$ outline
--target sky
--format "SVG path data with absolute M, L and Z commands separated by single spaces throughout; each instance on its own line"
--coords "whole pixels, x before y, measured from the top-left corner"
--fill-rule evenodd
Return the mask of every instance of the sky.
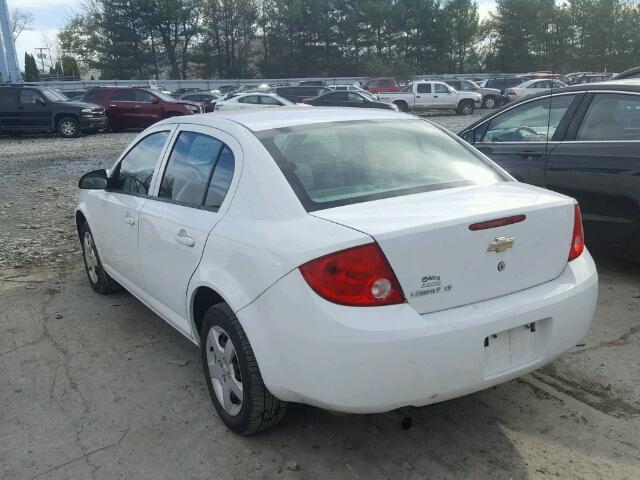
M 25 51 L 34 55 L 36 47 L 43 47 L 54 44 L 58 30 L 64 25 L 65 21 L 77 7 L 80 2 L 79 0 L 6 0 L 10 9 L 19 8 L 32 13 L 34 17 L 32 30 L 23 32 L 17 40 L 16 45 L 18 60 L 23 68 Z M 495 5 L 494 0 L 478 0 L 480 14 L 483 18 Z

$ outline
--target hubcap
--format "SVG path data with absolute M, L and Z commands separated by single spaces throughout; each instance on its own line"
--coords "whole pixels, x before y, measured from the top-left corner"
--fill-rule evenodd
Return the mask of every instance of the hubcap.
M 469 114 L 471 113 L 471 107 L 469 105 L 465 105 L 463 108 L 463 113 L 468 115 Z
M 214 391 L 219 403 L 222 405 L 226 413 L 232 416 L 238 415 L 241 411 L 243 400 L 243 385 L 235 347 L 227 333 L 219 326 L 212 327 L 207 336 L 206 347 L 206 353 L 208 369 Z
M 61 130 L 64 136 L 71 136 L 75 134 L 76 128 L 74 123 L 70 121 L 63 121 L 61 125 Z
M 486 100 L 485 105 L 488 109 L 493 109 L 495 105 L 495 101 L 492 99 L 490 98 Z
M 93 283 L 98 283 L 97 267 L 98 269 L 98 262 L 91 234 L 89 232 L 85 232 L 84 239 L 84 252 L 86 267 L 89 277 Z

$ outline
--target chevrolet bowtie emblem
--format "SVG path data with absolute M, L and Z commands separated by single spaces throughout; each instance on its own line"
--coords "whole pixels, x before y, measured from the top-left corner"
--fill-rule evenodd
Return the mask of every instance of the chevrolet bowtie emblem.
M 501 236 L 494 239 L 489 245 L 487 251 L 490 252 L 494 252 L 499 253 L 504 252 L 513 246 L 514 242 L 514 237 L 509 238 Z

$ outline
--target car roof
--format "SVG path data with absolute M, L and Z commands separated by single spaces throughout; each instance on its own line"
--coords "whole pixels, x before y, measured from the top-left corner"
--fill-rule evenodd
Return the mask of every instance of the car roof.
M 227 111 L 222 110 L 218 112 L 184 117 L 174 117 L 163 121 L 160 123 L 186 123 L 207 126 L 216 126 L 218 120 L 223 119 L 240 125 L 254 132 L 273 129 L 332 122 L 347 121 L 379 120 L 394 119 L 415 119 L 415 116 L 399 113 L 391 110 L 375 109 L 364 109 L 344 107 L 301 107 L 291 106 L 274 109 Z

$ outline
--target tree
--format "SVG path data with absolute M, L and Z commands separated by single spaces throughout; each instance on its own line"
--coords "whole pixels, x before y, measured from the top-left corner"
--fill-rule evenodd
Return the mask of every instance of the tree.
M 31 30 L 34 18 L 33 13 L 17 8 L 10 11 L 10 20 L 12 35 L 14 42 L 17 40 L 21 33 L 28 30 Z
M 33 55 L 25 53 L 25 68 L 24 77 L 25 81 L 30 82 L 39 81 L 39 72 L 37 66 L 36 61 Z

